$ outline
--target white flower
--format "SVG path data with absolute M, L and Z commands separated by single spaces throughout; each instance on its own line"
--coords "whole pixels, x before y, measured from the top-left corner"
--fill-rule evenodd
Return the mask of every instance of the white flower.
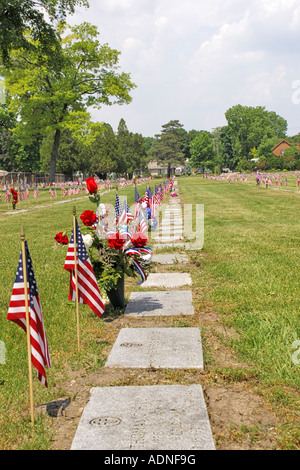
M 107 211 L 106 208 L 105 204 L 101 203 L 100 203 L 97 210 L 97 215 L 98 213 L 99 217 L 103 217 L 105 216 Z
M 90 234 L 86 234 L 88 235 L 83 235 L 83 238 L 82 236 L 85 245 L 87 249 L 91 247 L 94 240 Z
M 144 254 L 146 255 L 141 256 L 142 259 L 145 264 L 150 264 L 152 259 L 152 254 L 150 253 L 148 254 Z

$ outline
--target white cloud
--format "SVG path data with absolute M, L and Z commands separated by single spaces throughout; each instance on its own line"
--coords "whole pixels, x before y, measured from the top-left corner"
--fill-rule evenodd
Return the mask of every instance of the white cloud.
M 101 33 L 100 40 L 121 51 L 120 61 L 121 69 L 130 73 L 138 88 L 132 93 L 133 101 L 129 106 L 104 108 L 98 113 L 93 113 L 94 119 L 110 121 L 116 129 L 120 117 L 124 118 L 130 130 L 151 136 L 160 131 L 162 125 L 170 119 L 179 119 L 187 129 L 208 129 L 224 124 L 224 114 L 228 108 L 236 104 L 258 105 L 265 106 L 300 126 L 297 116 L 299 110 L 292 102 L 291 84 L 300 78 L 300 69 L 298 65 L 298 46 L 300 38 L 300 11 L 299 0 L 173 0 L 90 0 L 90 7 L 87 11 L 82 9 L 70 21 L 75 22 L 87 21 L 97 24 Z

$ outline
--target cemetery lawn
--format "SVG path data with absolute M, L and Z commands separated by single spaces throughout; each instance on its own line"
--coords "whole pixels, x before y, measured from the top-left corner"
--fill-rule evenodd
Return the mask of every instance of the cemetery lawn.
M 63 269 L 67 247 L 57 246 L 54 241 L 55 233 L 72 228 L 72 208 L 75 203 L 78 216 L 86 209 L 94 209 L 87 197 L 68 203 L 10 216 L 0 214 L 0 341 L 5 343 L 5 364 L 0 364 L 0 449 L 69 449 L 78 423 L 92 386 L 179 384 L 200 383 L 203 388 L 217 449 L 299 449 L 299 390 L 300 346 L 295 347 L 295 342 L 300 340 L 299 317 L 299 218 L 300 194 L 256 188 L 255 184 L 230 183 L 206 180 L 199 176 L 177 178 L 182 204 L 205 204 L 205 239 L 202 251 L 186 252 L 190 259 L 189 265 L 154 266 L 153 272 L 190 272 L 193 282 L 192 288 L 195 312 L 193 316 L 141 318 L 130 318 L 109 307 L 99 320 L 86 305 L 80 305 L 80 324 L 81 350 L 77 351 L 75 304 L 67 301 L 70 275 Z M 121 327 L 200 327 L 204 351 L 204 371 L 191 370 L 125 369 L 103 368 L 107 358 Z M 21 248 L 20 229 L 23 224 L 39 290 L 53 368 L 47 370 L 48 389 L 41 385 L 33 369 L 35 413 L 35 428 L 30 425 L 26 337 L 20 327 L 6 320 L 7 312 Z M 120 195 L 127 195 L 129 205 L 133 204 L 134 190 L 133 186 L 120 190 Z M 139 290 L 134 279 L 126 279 L 126 298 L 134 290 Z M 115 190 L 102 196 L 101 202 L 115 202 Z M 45 192 L 45 203 L 52 204 L 49 195 Z M 144 194 L 145 184 L 139 188 L 140 197 Z

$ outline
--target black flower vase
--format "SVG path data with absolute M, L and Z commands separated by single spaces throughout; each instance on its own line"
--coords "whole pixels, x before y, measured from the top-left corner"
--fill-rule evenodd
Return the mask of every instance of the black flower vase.
M 125 304 L 124 289 L 124 274 L 122 274 L 118 279 L 116 287 L 112 289 L 107 291 L 107 295 L 109 299 L 111 304 L 115 307 L 124 308 Z

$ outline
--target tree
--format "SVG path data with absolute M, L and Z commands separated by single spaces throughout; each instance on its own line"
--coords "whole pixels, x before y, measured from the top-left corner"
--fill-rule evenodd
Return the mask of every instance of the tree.
M 130 178 L 131 178 L 134 172 L 137 171 L 142 170 L 147 157 L 146 150 L 144 144 L 143 138 L 141 134 L 137 134 L 131 133 L 128 129 L 124 119 L 121 119 L 118 126 L 118 130 L 116 138 L 118 147 L 119 155 L 118 164 L 118 173 L 122 174 L 127 173 Z
M 125 121 L 122 117 L 119 122 L 116 138 L 116 143 L 117 141 L 119 155 L 118 156 L 118 173 L 123 174 L 127 172 L 127 167 L 130 166 L 131 154 L 131 135 Z
M 72 178 L 73 174 L 78 171 L 84 174 L 89 172 L 91 163 L 90 160 L 90 153 L 88 148 L 83 139 L 80 139 L 68 129 L 63 129 L 61 135 L 61 139 L 57 159 L 57 164 L 56 168 L 57 172 L 66 174 L 70 178 Z M 51 155 L 51 150 L 53 139 L 53 134 L 49 134 L 43 141 L 40 151 L 41 159 L 41 170 L 47 172 L 49 167 L 49 163 Z
M 142 134 L 134 133 L 132 136 L 132 141 L 131 146 L 132 150 L 131 161 L 131 166 L 127 166 L 127 170 L 128 175 L 131 179 L 134 173 L 138 173 L 143 171 L 146 169 L 147 153 L 145 148 L 144 141 Z
M 100 178 L 106 179 L 107 173 L 117 172 L 118 168 L 118 148 L 115 134 L 111 126 L 107 123 L 92 123 L 91 132 L 89 137 L 91 156 L 91 167 L 90 169 L 92 173 L 96 173 Z
M 169 123 L 162 125 L 162 131 L 160 135 L 156 135 L 152 146 L 149 152 L 151 158 L 155 160 L 159 163 L 165 164 L 167 167 L 167 174 L 169 178 L 171 175 L 171 166 L 179 165 L 180 164 L 184 164 L 185 160 L 185 156 L 183 152 L 183 135 L 181 131 L 183 125 L 177 120 L 170 120 Z
M 54 57 L 60 50 L 60 44 L 58 32 L 55 28 L 52 23 L 64 21 L 67 14 L 74 13 L 76 5 L 89 7 L 88 0 L 41 0 L 37 1 L 31 0 L 1 0 L 0 9 L 0 57 L 5 65 L 9 65 L 10 59 L 10 52 L 14 49 L 24 48 L 30 50 L 35 49 L 35 44 L 28 39 L 27 31 L 31 29 L 33 39 L 39 42 L 42 52 L 48 56 Z M 44 12 L 48 15 L 49 20 L 47 21 Z
M 87 110 L 90 106 L 100 109 L 102 105 L 123 104 L 128 103 L 132 100 L 128 92 L 136 86 L 130 81 L 130 75 L 123 72 L 118 74 L 118 64 L 119 52 L 110 48 L 107 44 L 101 45 L 97 38 L 98 32 L 96 27 L 88 23 L 84 23 L 71 29 L 62 42 L 63 60 L 57 63 L 51 64 L 47 61 L 43 62 L 39 53 L 39 44 L 35 41 L 36 49 L 30 51 L 23 49 L 12 52 L 11 68 L 3 67 L 0 71 L 6 80 L 6 87 L 10 96 L 9 107 L 19 114 L 23 127 L 23 138 L 28 141 L 52 133 L 53 137 L 50 164 L 50 181 L 54 181 L 57 160 L 62 130 L 69 129 L 73 132 L 79 132 L 89 118 Z
M 0 108 L 0 169 L 8 171 L 12 171 L 12 160 L 13 154 L 12 150 L 13 144 L 13 137 L 11 129 L 13 127 L 16 125 L 16 119 L 13 113 L 9 112 L 6 105 L 2 105 Z
M 222 164 L 223 168 L 230 168 L 228 169 L 233 170 L 235 169 L 238 162 L 238 158 L 234 155 L 233 147 L 232 145 L 231 132 L 229 126 L 224 126 L 221 128 L 220 137 L 220 150 L 222 158 Z
M 25 171 L 34 172 L 40 170 L 40 165 L 39 150 L 41 142 L 37 140 L 28 143 L 27 145 L 23 146 L 18 137 L 18 123 L 17 116 L 13 113 L 9 111 L 7 105 L 2 105 L 0 108 L 0 168 L 7 171 Z
M 265 109 L 265 107 L 251 107 L 236 105 L 226 111 L 225 116 L 228 123 L 228 131 L 230 138 L 233 156 L 234 160 L 247 159 L 252 148 L 256 147 L 257 149 L 264 139 L 269 139 L 275 137 L 281 139 L 285 137 L 287 130 L 287 121 L 274 112 L 270 112 Z
M 214 149 L 214 145 L 210 133 L 206 132 L 207 131 L 203 131 L 190 143 L 190 154 L 191 152 L 190 164 L 192 167 L 197 168 L 206 166 L 212 169 L 215 163 L 214 161 L 216 156 L 215 150 Z

